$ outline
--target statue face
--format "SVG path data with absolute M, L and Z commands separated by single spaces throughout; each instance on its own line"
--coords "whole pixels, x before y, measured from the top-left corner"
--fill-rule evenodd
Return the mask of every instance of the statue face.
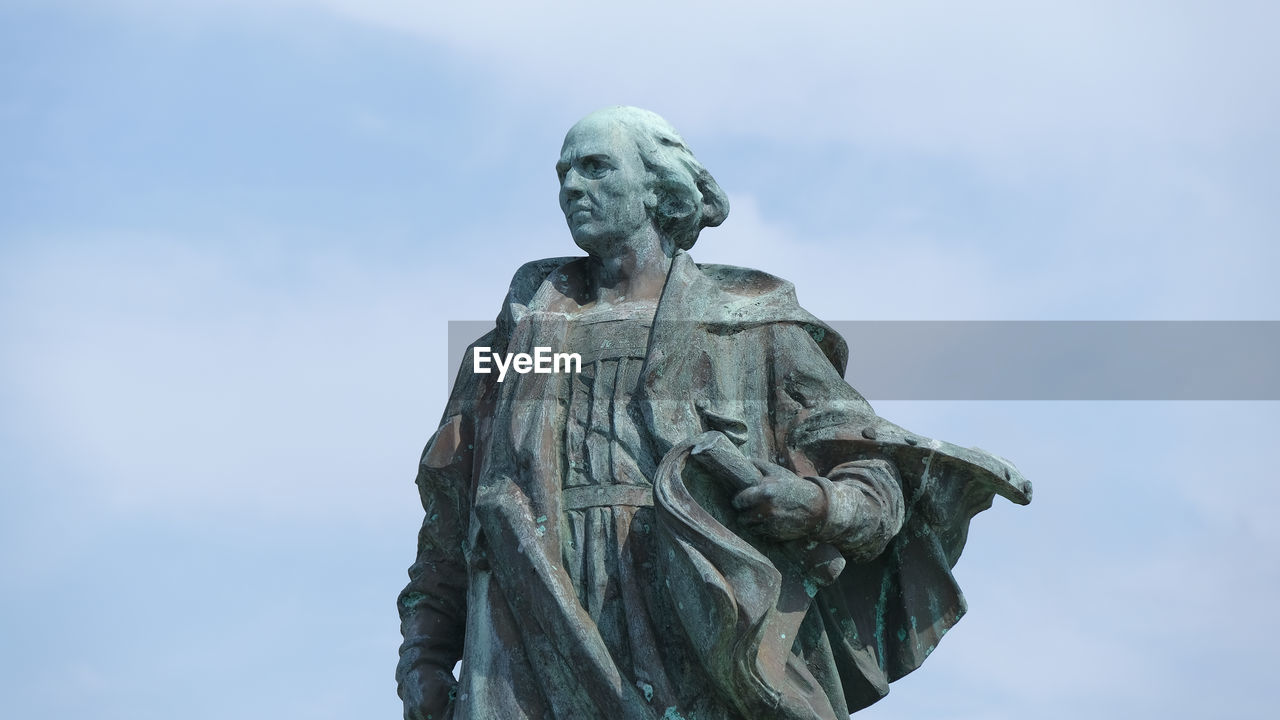
M 578 123 L 567 134 L 557 166 L 560 183 L 559 201 L 575 243 L 591 255 L 605 257 L 617 255 L 653 224 L 645 206 L 656 202 L 649 173 L 645 168 L 635 144 L 622 126 L 605 118 L 591 116 Z

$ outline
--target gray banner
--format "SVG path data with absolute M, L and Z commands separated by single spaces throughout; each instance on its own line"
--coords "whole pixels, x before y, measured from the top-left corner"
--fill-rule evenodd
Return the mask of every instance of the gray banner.
M 870 400 L 1280 400 L 1280 321 L 838 321 L 829 324 L 848 341 L 850 353 L 846 379 Z M 449 387 L 467 346 L 494 327 L 491 321 L 449 321 Z M 552 348 L 557 352 L 569 352 L 572 348 Z

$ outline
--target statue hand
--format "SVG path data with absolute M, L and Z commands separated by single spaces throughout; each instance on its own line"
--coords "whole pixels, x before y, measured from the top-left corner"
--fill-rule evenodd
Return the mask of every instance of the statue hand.
M 398 688 L 404 704 L 404 720 L 445 720 L 450 717 L 457 683 L 451 672 L 431 665 L 421 665 L 405 673 Z
M 779 541 L 793 540 L 809 536 L 820 526 L 827 512 L 826 500 L 822 491 L 816 484 L 797 475 L 782 466 L 757 460 L 752 460 L 765 476 L 760 483 L 739 493 L 732 501 L 735 509 L 739 510 L 739 520 L 757 534 Z

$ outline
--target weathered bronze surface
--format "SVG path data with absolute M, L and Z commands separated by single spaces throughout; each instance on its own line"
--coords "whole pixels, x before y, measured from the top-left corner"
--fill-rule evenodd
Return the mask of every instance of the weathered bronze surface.
M 703 227 L 719 225 L 728 213 L 727 197 L 669 124 L 643 109 L 613 108 L 591 114 L 569 130 L 559 159 L 560 203 L 575 242 L 588 255 L 532 261 L 517 270 L 493 330 L 469 347 L 439 428 L 423 451 L 417 482 L 426 514 L 408 584 L 398 600 L 404 638 L 396 676 L 407 719 L 702 720 L 754 719 L 835 720 L 885 696 L 889 683 L 916 669 L 965 610 L 951 571 L 964 545 L 969 521 L 998 495 L 1025 505 L 1031 486 L 1006 460 L 916 435 L 880 418 L 844 378 L 846 341 L 798 305 L 790 282 L 739 266 L 697 265 L 687 252 Z M 476 372 L 475 348 L 500 358 L 542 349 L 580 355 L 581 367 L 529 373 L 518 359 L 505 374 Z M 450 672 L 460 659 L 460 682 Z

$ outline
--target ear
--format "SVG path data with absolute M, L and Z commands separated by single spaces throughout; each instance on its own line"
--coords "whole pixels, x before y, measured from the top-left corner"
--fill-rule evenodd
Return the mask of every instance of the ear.
M 659 188 L 652 191 L 656 210 L 660 216 L 675 222 L 679 222 L 693 215 L 698 209 L 696 201 L 688 191 L 688 187 L 681 187 L 673 183 L 670 187 Z

